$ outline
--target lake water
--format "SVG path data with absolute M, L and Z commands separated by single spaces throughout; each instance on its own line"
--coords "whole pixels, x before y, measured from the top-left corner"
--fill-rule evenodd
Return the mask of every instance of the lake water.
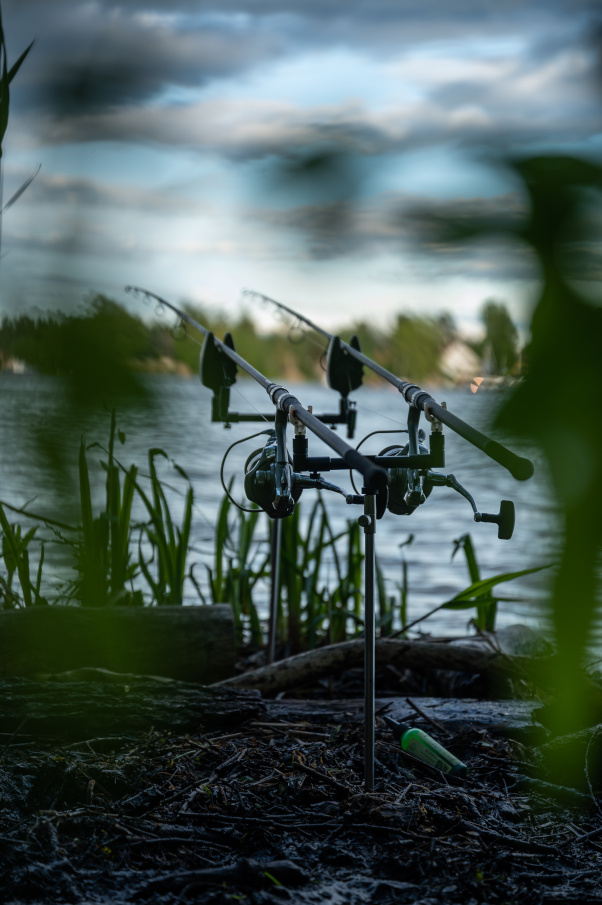
M 453 539 L 470 532 L 483 577 L 550 563 L 556 558 L 559 540 L 558 522 L 548 488 L 543 464 L 532 450 L 516 450 L 535 461 L 536 475 L 527 482 L 516 482 L 505 470 L 446 428 L 446 473 L 452 473 L 471 492 L 480 511 L 497 513 L 502 498 L 516 502 L 516 529 L 511 541 L 498 540 L 496 525 L 475 524 L 468 501 L 448 488 L 435 488 L 427 502 L 408 518 L 387 513 L 377 524 L 376 553 L 393 595 L 400 580 L 402 554 L 408 563 L 409 617 L 413 620 L 467 586 L 470 580 L 462 551 L 452 560 Z M 144 472 L 149 447 L 161 447 L 189 474 L 196 495 L 192 534 L 193 558 L 211 564 L 214 520 L 223 495 L 218 473 L 224 452 L 232 442 L 262 429 L 262 424 L 238 424 L 228 430 L 210 421 L 210 393 L 195 379 L 155 376 L 147 378 L 156 398 L 155 410 L 131 409 L 118 416 L 118 423 L 128 439 L 117 451 L 124 465 L 135 461 Z M 107 443 L 109 418 L 106 412 L 90 415 L 83 423 L 69 424 L 63 412 L 61 380 L 33 375 L 0 378 L 0 397 L 3 419 L 0 459 L 1 499 L 19 507 L 36 497 L 30 508 L 61 519 L 67 514 L 68 483 L 39 457 L 35 439 L 41 435 L 54 437 L 61 446 L 63 458 L 76 468 L 80 436 Z M 408 406 L 396 390 L 380 387 L 363 387 L 354 394 L 358 409 L 358 423 L 354 445 L 370 431 L 405 427 Z M 545 599 L 552 572 L 547 571 L 501 586 L 504 595 L 525 599 L 500 604 L 499 625 L 519 621 L 537 625 L 541 620 L 541 602 Z M 489 412 L 503 399 L 497 392 L 433 391 L 435 398 L 468 423 L 487 433 Z M 232 410 L 269 413 L 274 410 L 264 390 L 252 381 L 240 380 L 231 391 Z M 324 386 L 308 384 L 288 387 L 305 407 L 312 405 L 315 413 L 338 410 L 338 397 Z M 260 438 L 235 447 L 226 463 L 225 477 L 235 476 L 234 495 L 242 501 L 242 467 L 249 454 L 265 442 Z M 462 634 L 473 611 L 439 613 L 422 626 L 434 633 Z M 343 530 L 348 519 L 361 515 L 360 507 L 347 506 L 342 496 L 323 494 L 335 529 Z M 49 582 L 65 578 L 65 564 L 50 547 L 45 573 Z M 392 434 L 369 439 L 361 451 L 376 453 L 399 440 Z M 183 503 L 173 472 L 162 469 L 175 488 L 170 499 L 177 520 Z M 310 434 L 310 455 L 331 455 L 327 447 Z M 325 473 L 325 479 L 349 488 L 346 472 Z M 301 500 L 301 514 L 307 516 L 315 495 L 306 489 Z M 265 613 L 267 587 L 258 591 L 257 602 Z M 261 538 L 267 540 L 267 516 L 262 516 Z M 415 535 L 412 545 L 399 549 L 410 532 Z M 191 603 L 197 600 L 193 587 L 186 589 Z

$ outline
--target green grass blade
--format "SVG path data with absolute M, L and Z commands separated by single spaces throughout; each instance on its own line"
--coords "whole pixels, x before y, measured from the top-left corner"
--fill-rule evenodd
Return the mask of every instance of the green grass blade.
M 172 602 L 183 604 L 184 586 L 186 575 L 185 567 L 188 550 L 192 520 L 192 512 L 194 497 L 193 488 L 189 487 L 186 498 L 185 509 L 182 527 L 179 533 L 179 543 L 176 555 L 176 565 L 177 587 L 178 597 Z
M 45 547 L 43 543 L 41 544 L 40 557 L 38 566 L 34 591 L 34 599 L 36 604 L 46 601 L 41 598 L 40 591 L 41 586 L 43 565 L 45 556 Z
M 82 438 L 80 443 L 79 454 L 79 475 L 80 497 L 80 505 L 84 545 L 89 549 L 94 547 L 95 541 L 94 518 L 93 520 L 91 493 L 85 442 Z
M 31 587 L 29 575 L 29 563 L 27 553 L 27 549 L 22 546 L 22 540 L 20 536 L 20 528 L 14 526 L 9 523 L 2 506 L 0 504 L 0 525 L 3 535 L 3 549 L 8 552 L 12 560 L 10 571 L 11 579 L 9 583 L 9 589 L 12 583 L 12 574 L 17 573 L 21 587 L 25 606 L 31 605 Z M 5 553 L 5 562 L 8 560 Z
M 31 49 L 35 43 L 35 38 L 23 52 L 17 60 L 13 65 L 8 71 L 7 76 L 8 81 L 11 82 L 18 72 L 22 64 L 29 53 Z M 4 44 L 4 41 L 2 37 L 2 44 Z
M 131 511 L 135 488 L 137 472 L 136 466 L 132 465 L 124 478 L 123 496 L 112 526 L 113 530 L 111 548 L 111 586 L 112 596 L 122 594 L 125 589 L 126 582 L 132 579 L 136 570 L 130 566 Z
M 139 542 L 139 556 L 138 560 L 143 575 L 152 591 L 152 597 L 158 604 L 162 604 L 165 591 L 164 585 L 158 582 L 154 579 L 142 552 L 140 540 Z
M 477 583 L 480 579 L 480 573 L 472 541 L 470 534 L 466 534 L 454 541 L 454 548 L 452 554 L 452 560 L 461 547 L 464 552 L 469 572 L 471 583 Z
M 228 520 L 230 508 L 232 504 L 228 496 L 225 494 L 220 506 L 216 528 L 215 541 L 215 559 L 214 574 L 215 572 L 213 595 L 214 602 L 221 602 L 222 598 L 224 575 L 223 563 L 225 546 L 229 537 Z M 231 492 L 232 484 L 234 479 L 232 478 L 227 489 Z
M 510 581 L 520 577 L 538 572 L 551 567 L 551 564 L 509 573 L 504 573 L 484 580 L 478 581 L 468 587 L 438 608 L 442 609 L 457 610 L 470 608 L 475 606 L 475 599 L 493 588 L 498 584 Z
M 152 502 L 138 482 L 136 482 L 136 491 L 148 512 L 151 524 L 154 529 L 151 533 L 149 526 L 145 524 L 144 529 L 150 542 L 157 548 L 157 554 L 158 586 L 164 589 L 172 580 L 170 553 L 164 530 L 164 525 L 161 515 L 161 511 L 157 512 Z M 143 561 L 139 560 L 141 567 Z

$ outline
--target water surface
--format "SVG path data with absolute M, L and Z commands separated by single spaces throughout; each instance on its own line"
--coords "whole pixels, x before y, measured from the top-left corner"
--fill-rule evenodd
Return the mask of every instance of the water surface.
M 483 577 L 542 565 L 556 559 L 559 541 L 558 520 L 548 488 L 543 464 L 534 450 L 516 449 L 536 461 L 536 475 L 528 482 L 517 482 L 504 469 L 446 428 L 446 473 L 452 472 L 474 497 L 479 510 L 497 513 L 502 498 L 515 501 L 517 518 L 514 536 L 510 541 L 498 540 L 496 525 L 475 524 L 469 503 L 450 488 L 435 488 L 427 503 L 409 517 L 387 514 L 377 525 L 376 550 L 392 594 L 398 597 L 402 555 L 408 563 L 410 618 L 415 618 L 467 586 L 469 579 L 463 553 L 451 559 L 454 539 L 470 532 Z M 188 472 L 196 494 L 192 538 L 193 556 L 200 562 L 199 578 L 213 557 L 213 527 L 223 492 L 218 478 L 222 458 L 229 444 L 270 425 L 236 424 L 229 430 L 210 421 L 210 393 L 194 378 L 155 376 L 147 378 L 157 400 L 154 410 L 130 409 L 118 414 L 119 427 L 126 433 L 126 443 L 117 450 L 125 466 L 134 461 L 145 472 L 148 448 L 160 447 Z M 99 411 L 71 424 L 65 413 L 61 379 L 30 375 L 0 378 L 3 424 L 0 451 L 0 498 L 18 507 L 30 501 L 31 508 L 69 521 L 76 517 L 72 506 L 73 490 L 64 474 L 58 474 L 39 451 L 39 437 L 53 438 L 61 449 L 62 461 L 70 463 L 74 475 L 81 434 L 91 441 L 108 442 L 109 413 Z M 389 387 L 363 387 L 354 394 L 358 408 L 358 426 L 354 445 L 370 431 L 405 427 L 408 407 L 398 392 Z M 536 625 L 541 617 L 539 605 L 546 595 L 552 572 L 543 572 L 502 586 L 505 595 L 526 599 L 500 604 L 499 624 L 523 621 Z M 498 392 L 432 391 L 437 401 L 446 401 L 450 411 L 487 433 L 489 416 L 502 397 Z M 252 381 L 240 380 L 232 390 L 231 407 L 240 411 L 269 413 L 274 410 L 264 390 Z M 338 410 L 337 394 L 317 384 L 288 387 L 306 407 L 312 404 L 314 412 Z M 243 502 L 242 476 L 245 459 L 265 441 L 259 438 L 235 447 L 226 462 L 225 475 L 235 476 L 234 493 Z M 435 633 L 463 633 L 472 612 L 441 612 L 424 625 Z M 339 495 L 324 494 L 335 530 L 344 530 L 347 520 L 361 514 L 360 507 L 349 507 Z M 49 548 L 47 572 L 48 581 L 65 580 L 66 563 Z M 176 519 L 181 516 L 182 485 L 168 468 L 161 470 L 174 486 L 169 497 Z M 368 440 L 361 451 L 375 453 L 405 437 L 388 434 Z M 325 473 L 324 478 L 350 489 L 346 472 Z M 330 455 L 329 449 L 310 435 L 310 455 Z M 301 501 L 302 519 L 307 516 L 314 499 L 313 491 L 305 491 Z M 258 592 L 257 601 L 265 611 L 267 588 Z M 267 517 L 262 516 L 260 537 L 267 540 Z M 411 546 L 398 547 L 412 533 L 416 536 Z M 98 504 L 102 501 L 102 475 L 97 482 Z M 197 600 L 193 587 L 186 589 L 189 602 Z M 91 463 L 101 459 L 100 451 L 90 452 Z

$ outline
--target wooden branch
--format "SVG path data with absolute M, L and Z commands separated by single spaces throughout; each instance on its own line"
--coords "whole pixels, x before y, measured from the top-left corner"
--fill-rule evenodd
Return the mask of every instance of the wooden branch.
M 399 668 L 409 668 L 419 671 L 441 669 L 483 674 L 492 677 L 533 677 L 543 666 L 550 667 L 554 657 L 533 658 L 522 655 L 510 656 L 483 646 L 483 649 L 455 644 L 418 641 L 382 639 L 376 642 L 376 663 L 381 666 L 391 664 Z M 364 640 L 353 640 L 303 653 L 244 674 L 214 684 L 220 686 L 257 689 L 266 694 L 273 694 L 310 684 L 324 676 L 354 667 L 362 666 L 364 654 Z

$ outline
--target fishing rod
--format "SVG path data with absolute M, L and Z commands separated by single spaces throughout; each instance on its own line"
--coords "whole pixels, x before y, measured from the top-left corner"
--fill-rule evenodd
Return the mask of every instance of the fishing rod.
M 272 460 L 277 451 L 277 436 L 283 431 L 277 419 L 275 430 L 262 450 L 256 450 L 247 460 L 245 468 L 245 491 L 249 499 L 261 506 L 273 520 L 270 531 L 270 575 L 267 662 L 272 663 L 276 658 L 277 617 L 279 602 L 280 568 L 282 537 L 281 518 L 291 512 L 304 487 L 312 486 L 344 493 L 340 488 L 318 477 L 304 478 L 298 474 L 294 476 L 294 488 L 289 480 L 287 493 L 279 492 L 283 474 L 288 478 L 287 467 Z M 233 338 L 229 332 L 225 334 L 223 344 L 216 340 L 213 334 L 184 312 L 154 294 L 128 287 L 128 291 L 144 295 L 173 311 L 180 318 L 180 322 L 195 327 L 204 336 L 199 363 L 200 382 L 212 391 L 211 408 L 211 421 L 222 422 L 227 429 L 234 423 L 261 421 L 270 422 L 274 416 L 256 412 L 235 412 L 230 409 L 230 389 L 236 381 L 237 363 L 244 367 L 242 360 L 230 354 L 235 351 Z M 348 439 L 353 438 L 357 418 L 355 403 L 348 398 L 349 392 L 361 383 L 362 366 L 341 351 L 341 356 L 331 355 L 328 364 L 329 380 L 332 386 L 340 385 L 339 413 L 315 414 L 318 420 L 334 428 L 340 424 L 346 425 Z M 379 495 L 378 513 L 384 512 L 384 494 Z M 361 498 L 346 495 L 347 502 L 356 502 Z M 333 435 L 321 435 L 327 441 Z M 224 483 L 224 492 L 229 493 Z
M 245 480 L 245 490 L 253 502 L 257 502 L 273 518 L 281 518 L 291 514 L 303 487 L 321 486 L 319 480 L 305 479 L 295 482 L 301 486 L 294 487 L 292 464 L 288 462 L 284 437 L 287 422 L 294 423 L 297 435 L 303 436 L 307 428 L 340 456 L 340 460 L 324 460 L 322 470 L 333 468 L 356 470 L 363 476 L 366 493 L 380 497 L 379 514 L 383 515 L 386 507 L 387 472 L 384 468 L 350 446 L 301 404 L 299 400 L 284 387 L 271 381 L 234 351 L 232 339 L 222 342 L 209 330 L 185 312 L 154 293 L 139 287 L 127 286 L 126 291 L 132 294 L 154 300 L 174 312 L 182 321 L 197 330 L 206 338 L 201 351 L 200 370 L 204 371 L 204 348 L 209 346 L 212 364 L 221 372 L 215 380 L 216 386 L 234 382 L 235 372 L 230 363 L 239 367 L 265 389 L 276 409 L 274 437 L 269 440 L 259 461 L 249 463 L 246 479 L 253 470 L 255 480 Z M 266 482 L 263 474 L 273 462 L 275 466 L 271 482 Z M 267 501 L 273 488 L 276 493 L 270 505 Z M 353 502 L 357 501 L 343 492 Z M 267 483 L 266 490 L 261 489 Z
M 182 322 L 195 328 L 205 337 L 203 347 L 208 346 L 213 366 L 220 373 L 215 379 L 215 387 L 234 380 L 233 364 L 241 368 L 265 389 L 275 407 L 274 429 L 263 449 L 251 454 L 246 462 L 244 484 L 247 497 L 261 507 L 273 519 L 280 519 L 291 514 L 303 489 L 310 488 L 333 490 L 343 495 L 348 503 L 363 504 L 364 510 L 358 521 L 364 532 L 365 551 L 364 600 L 364 714 L 365 720 L 364 781 L 367 792 L 374 789 L 375 715 L 375 540 L 376 520 L 384 514 L 386 508 L 388 479 L 387 468 L 394 459 L 389 460 L 384 467 L 347 444 L 307 409 L 285 388 L 272 382 L 234 351 L 232 340 L 221 342 L 206 328 L 185 312 L 156 294 L 140 288 L 128 286 L 125 291 L 155 301 L 174 312 Z M 356 469 L 363 477 L 362 495 L 351 495 L 322 479 L 316 467 L 319 461 L 321 470 Z M 293 423 L 295 430 L 294 444 L 303 449 L 302 463 L 310 473 L 306 475 L 295 471 L 286 447 L 286 429 L 289 422 Z M 327 457 L 311 458 L 307 453 L 307 429 L 340 455 L 338 459 Z M 200 371 L 203 378 L 204 354 L 201 349 Z
M 403 380 L 362 353 L 356 337 L 350 343 L 346 343 L 339 337 L 330 333 L 294 309 L 264 294 L 251 290 L 245 290 L 244 294 L 266 301 L 305 324 L 329 341 L 329 355 L 340 355 L 340 350 L 373 371 L 398 389 L 412 409 L 424 412 L 427 420 L 435 418 L 508 470 L 516 480 L 527 480 L 533 475 L 534 467 L 530 460 L 519 456 L 496 441 L 474 428 L 452 413 L 443 405 L 438 404 L 432 396 L 415 384 Z
M 273 416 L 258 412 L 234 412 L 230 407 L 230 389 L 236 381 L 237 362 L 225 356 L 212 334 L 207 334 L 202 345 L 199 366 L 199 374 L 202 384 L 211 390 L 211 421 L 223 423 L 225 428 L 230 428 L 232 423 L 269 422 Z M 319 421 L 336 429 L 336 425 L 345 425 L 348 440 L 354 437 L 357 414 L 355 402 L 348 398 L 349 392 L 361 383 L 362 366 L 342 351 L 340 355 L 333 354 L 329 359 L 327 367 L 330 386 L 340 385 L 339 412 L 315 414 Z M 280 568 L 280 553 L 282 540 L 281 519 L 274 519 L 270 532 L 270 599 L 268 629 L 267 661 L 270 665 L 276 658 L 277 615 L 279 602 Z M 228 331 L 224 336 L 223 344 L 234 351 L 234 340 Z M 158 303 L 173 308 L 165 299 Z M 186 312 L 180 312 L 180 320 L 185 322 L 188 317 L 181 317 Z M 224 490 L 228 496 L 228 491 L 224 484 Z

